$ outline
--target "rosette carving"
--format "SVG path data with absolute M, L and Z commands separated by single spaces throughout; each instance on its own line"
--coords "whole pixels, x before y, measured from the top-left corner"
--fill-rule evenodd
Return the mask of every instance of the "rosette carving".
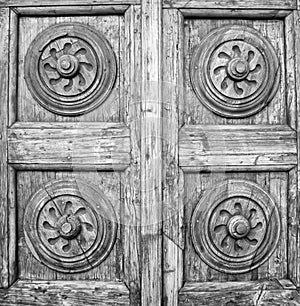
M 113 87 L 116 77 L 116 62 L 114 52 L 106 39 L 92 28 L 86 25 L 74 23 L 62 23 L 50 27 L 39 34 L 29 47 L 25 60 L 25 78 L 28 88 L 35 99 L 46 109 L 57 114 L 70 116 L 83 114 L 92 110 L 99 106 L 109 95 Z
M 262 264 L 271 256 L 277 245 L 280 234 L 280 222 L 279 213 L 275 203 L 267 193 L 254 183 L 238 180 L 230 180 L 225 183 L 216 186 L 206 193 L 196 207 L 192 217 L 192 240 L 196 251 L 203 261 L 213 268 L 222 272 L 229 273 L 244 273 L 249 271 L 255 269 Z
M 24 226 L 25 238 L 28 246 L 34 256 L 38 260 L 52 269 L 62 272 L 80 272 L 88 270 L 100 263 L 108 256 L 115 242 L 117 225 L 116 218 L 113 208 L 107 198 L 103 195 L 101 191 L 80 181 L 58 181 L 50 182 L 43 188 L 37 191 L 30 199 L 24 215 Z
M 192 86 L 199 99 L 204 105 L 217 114 L 225 117 L 240 118 L 252 115 L 263 109 L 273 98 L 279 88 L 280 76 L 280 67 L 278 58 L 276 52 L 270 42 L 257 31 L 251 28 L 243 26 L 227 26 L 213 31 L 205 38 L 202 41 L 193 54 L 190 66 L 190 75 Z

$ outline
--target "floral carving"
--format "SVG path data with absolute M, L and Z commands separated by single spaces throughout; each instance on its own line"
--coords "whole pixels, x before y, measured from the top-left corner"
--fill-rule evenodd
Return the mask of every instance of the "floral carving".
M 223 44 L 216 50 L 211 58 L 211 70 L 210 76 L 217 89 L 225 95 L 233 99 L 249 96 L 257 91 L 266 76 L 266 65 L 263 56 L 260 51 L 251 45 L 244 42 L 235 41 L 231 42 L 227 42 Z
M 49 202 L 42 210 L 46 210 L 40 217 L 39 222 L 42 226 L 38 230 L 44 231 L 44 235 L 47 239 L 42 238 L 45 243 L 49 243 L 48 248 L 54 248 L 58 253 L 61 249 L 65 253 L 69 254 L 73 253 L 72 250 L 76 252 L 79 242 L 81 247 L 85 249 L 89 248 L 95 240 L 97 233 L 97 221 L 91 209 L 86 204 L 84 200 L 80 198 L 67 196 L 62 196 Z
M 70 116 L 81 115 L 94 109 L 104 102 L 110 93 L 114 85 L 116 78 L 116 58 L 111 46 L 104 36 L 89 26 L 77 23 L 59 23 L 48 28 L 40 33 L 31 44 L 27 52 L 25 60 L 25 78 L 28 88 L 33 96 L 41 106 L 50 111 L 59 115 Z
M 222 184 L 216 185 L 205 193 L 197 205 L 193 213 L 191 231 L 193 244 L 198 255 L 211 267 L 222 272 L 229 273 L 244 273 L 255 269 L 268 259 L 272 254 L 276 247 L 280 236 L 280 222 L 279 213 L 275 203 L 269 195 L 257 185 L 248 181 L 236 180 L 230 180 Z
M 45 49 L 41 57 L 40 69 L 43 79 L 50 89 L 62 95 L 72 96 L 80 93 L 86 90 L 91 86 L 95 79 L 97 71 L 97 61 L 96 56 L 91 48 L 87 43 L 80 39 L 61 38 L 52 43 Z

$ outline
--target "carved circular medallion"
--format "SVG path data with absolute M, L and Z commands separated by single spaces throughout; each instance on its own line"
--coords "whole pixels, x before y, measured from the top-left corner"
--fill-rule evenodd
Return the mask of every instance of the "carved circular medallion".
M 83 114 L 92 110 L 99 106 L 109 95 L 113 87 L 116 77 L 116 61 L 114 53 L 108 42 L 102 35 L 92 28 L 86 25 L 75 23 L 62 23 L 50 27 L 39 34 L 31 44 L 28 50 L 25 60 L 25 79 L 28 87 L 32 95 L 43 107 L 52 112 L 61 115 L 66 115 L 70 116 Z
M 191 231 L 193 244 L 196 251 L 203 261 L 213 268 L 222 272 L 229 273 L 244 273 L 257 268 L 267 260 L 276 248 L 280 235 L 280 219 L 278 210 L 272 198 L 263 190 L 255 184 L 247 181 L 239 180 L 230 180 L 225 183 L 216 186 L 205 194 L 196 207 L 192 217 L 192 224 Z
M 74 181 L 66 181 L 62 180 L 50 182 L 32 196 L 26 208 L 24 216 L 24 230 L 26 242 L 28 246 L 35 258 L 52 269 L 62 272 L 80 272 L 88 270 L 94 267 L 103 261 L 109 254 L 115 242 L 117 226 L 114 210 L 107 198 L 96 188 L 78 180 Z
M 193 89 L 201 102 L 212 111 L 221 116 L 235 118 L 240 118 L 252 115 L 258 112 L 266 106 L 273 98 L 279 88 L 280 76 L 280 65 L 276 52 L 270 42 L 257 31 L 251 28 L 243 26 L 225 26 L 220 29 L 214 30 L 205 38 L 202 41 L 193 54 L 190 66 L 190 76 Z

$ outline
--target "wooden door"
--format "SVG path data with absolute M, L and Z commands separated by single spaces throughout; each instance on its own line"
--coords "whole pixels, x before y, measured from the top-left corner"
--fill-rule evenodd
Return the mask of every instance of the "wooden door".
M 296 1 L 194 1 L 128 0 L 124 1 L 42 0 L 0 0 L 0 73 L 1 77 L 0 98 L 1 147 L 0 192 L 0 305 L 269 305 L 300 305 L 297 289 L 300 285 L 298 178 L 298 98 L 300 57 L 299 52 L 299 15 Z

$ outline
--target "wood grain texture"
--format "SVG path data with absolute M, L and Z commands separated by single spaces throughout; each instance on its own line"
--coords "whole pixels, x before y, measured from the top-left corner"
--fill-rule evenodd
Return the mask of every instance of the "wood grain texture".
M 299 305 L 300 301 L 300 297 L 299 293 L 295 290 L 266 290 L 262 288 L 255 291 L 231 291 L 225 292 L 221 290 L 214 292 L 185 292 L 179 295 L 179 305 L 189 306 L 193 305 L 202 306 L 208 306 L 206 305 L 215 306 L 221 305 L 244 306 L 253 306 L 257 305 L 266 306 L 278 306 L 287 305 L 285 306 Z
M 183 15 L 177 10 L 164 10 L 163 19 L 163 123 L 163 184 L 164 188 L 163 199 L 163 256 L 164 260 L 163 265 L 163 300 L 165 305 L 175 306 L 178 305 L 178 290 L 182 287 L 183 277 L 183 251 L 184 247 L 183 214 L 183 201 L 182 197 L 183 181 L 183 176 L 178 163 L 178 141 L 179 121 L 178 102 L 183 99 L 183 71 L 182 67 L 183 55 Z
M 57 124 L 33 124 L 28 123 L 17 125 L 9 129 L 8 138 L 9 163 L 25 168 L 27 166 L 44 167 L 59 169 L 65 168 L 69 169 L 75 166 L 91 168 L 112 169 L 124 169 L 130 164 L 130 146 L 129 129 L 121 124 L 110 123 L 78 124 L 69 124 L 65 123 Z
M 284 18 L 293 12 L 291 10 L 263 9 L 257 9 L 259 10 L 251 9 L 217 9 L 199 8 L 201 9 L 193 8 L 189 8 L 191 9 L 185 8 L 187 9 L 180 9 L 180 12 L 187 18 L 191 17 L 193 18 L 197 17 L 198 18 L 238 18 L 261 19 L 279 19 Z
M 129 294 L 128 290 L 124 284 L 116 282 L 84 281 L 42 281 L 19 281 L 8 290 L 4 289 L 0 290 L 0 305 L 6 306 L 37 305 L 41 306 L 45 305 L 75 305 L 79 306 L 88 305 L 102 306 L 111 305 L 129 305 Z
M 18 6 L 25 7 L 36 6 L 34 7 L 45 6 L 67 6 L 88 5 L 124 5 L 139 4 L 139 1 L 135 0 L 124 0 L 126 1 L 118 0 L 64 0 L 11 0 L 1 0 L 0 3 L 0 7 L 5 7 L 9 6 L 18 7 Z
M 216 282 L 194 283 L 186 283 L 180 291 L 181 294 L 189 292 L 217 292 L 221 290 L 225 292 L 230 291 L 245 291 L 262 290 L 260 289 L 267 290 L 295 290 L 296 288 L 294 284 L 290 280 L 284 279 L 276 280 L 264 281 L 258 281 L 238 282 L 240 281 L 234 282 Z
M 162 141 L 161 137 L 162 129 L 161 117 L 162 109 L 161 101 L 162 57 L 162 37 L 161 33 L 162 29 L 162 11 L 161 0 L 141 0 L 142 41 L 141 90 L 141 122 L 140 126 L 141 132 L 141 244 L 142 248 L 141 253 L 141 291 L 143 292 L 141 302 L 142 306 L 151 305 L 160 306 L 162 302 L 161 298 L 162 294 L 162 238 L 161 234 L 162 220 Z
M 14 8 L 14 12 L 21 16 L 46 16 L 69 15 L 95 15 L 122 14 L 128 9 L 129 5 L 99 5 L 87 6 L 77 5 L 75 6 L 50 6 L 42 7 L 44 6 L 32 7 L 20 7 Z
M 18 76 L 17 78 L 18 68 L 18 36 L 19 30 L 18 32 L 19 16 L 12 10 L 10 10 L 10 24 L 9 28 L 10 32 L 9 57 L 10 55 L 9 62 L 9 101 L 8 99 L 9 111 L 8 126 L 12 125 L 16 121 L 17 111 L 17 82 Z
M 9 35 L 9 10 L 4 8 L 0 9 L 0 35 L 2 38 L 0 44 L 0 51 L 1 55 L 0 62 L 0 77 L 1 81 L 0 86 L 0 160 L 0 171 L 1 175 L 0 180 L 0 287 L 6 287 L 10 285 L 9 278 L 9 268 L 10 264 L 9 253 L 9 246 L 10 242 L 8 226 L 8 220 L 9 210 L 7 194 L 8 184 L 7 146 L 7 135 L 8 113 L 7 105 L 8 95 L 8 86 L 9 72 L 8 68 L 9 64 L 9 43 L 8 39 Z
M 124 32 L 121 42 L 123 47 L 124 53 L 122 53 L 121 63 L 122 77 L 121 79 L 123 91 L 121 93 L 125 102 L 125 109 L 123 113 L 125 122 L 130 128 L 131 152 L 131 162 L 129 166 L 122 175 L 122 199 L 124 199 L 122 213 L 124 216 L 124 222 L 122 225 L 122 233 L 124 241 L 124 277 L 127 285 L 130 291 L 130 301 L 131 305 L 140 305 L 141 301 L 140 283 L 141 279 L 140 272 L 140 254 L 141 250 L 140 241 L 140 209 L 141 193 L 140 170 L 141 166 L 140 161 L 141 157 L 140 146 L 140 107 L 141 95 L 139 82 L 141 78 L 141 15 L 140 6 L 131 6 L 125 14 L 125 23 Z
M 294 56 L 295 62 L 295 77 L 296 75 L 295 90 L 296 90 L 293 94 L 293 99 L 296 99 L 297 103 L 295 106 L 298 112 L 295 120 L 297 123 L 296 130 L 297 128 L 297 137 L 298 159 L 298 164 L 297 168 L 290 172 L 290 180 L 289 184 L 290 188 L 291 201 L 289 207 L 289 251 L 290 256 L 289 261 L 289 272 L 290 276 L 294 281 L 297 286 L 300 286 L 300 254 L 299 249 L 300 233 L 299 218 L 300 214 L 299 201 L 299 195 L 300 181 L 299 172 L 300 150 L 300 139 L 299 135 L 300 130 L 299 119 L 299 102 L 298 98 L 299 94 L 300 78 L 299 79 L 300 73 L 300 54 L 299 50 L 300 44 L 300 37 L 299 33 L 300 27 L 300 12 L 294 12 L 294 24 L 292 32 L 288 33 L 296 40 L 294 42 L 295 54 L 293 54 L 293 45 L 287 45 L 290 51 L 291 56 Z M 291 113 L 293 110 L 291 108 Z
M 183 128 L 180 133 L 179 140 L 180 165 L 186 171 L 190 171 L 226 169 L 240 170 L 253 169 L 257 170 L 268 169 L 290 169 L 297 164 L 296 133 L 288 127 L 284 126 L 269 126 L 265 125 L 257 126 L 239 126 L 235 125 L 231 126 L 207 126 L 188 126 Z
M 218 0 L 207 0 L 203 1 L 191 0 L 164 0 L 163 5 L 167 8 L 208 8 L 212 9 L 223 8 L 237 8 L 260 9 L 265 9 L 263 8 L 271 9 L 296 9 L 296 0 L 268 0 L 264 1 L 256 0 L 238 0 L 234 1 Z

